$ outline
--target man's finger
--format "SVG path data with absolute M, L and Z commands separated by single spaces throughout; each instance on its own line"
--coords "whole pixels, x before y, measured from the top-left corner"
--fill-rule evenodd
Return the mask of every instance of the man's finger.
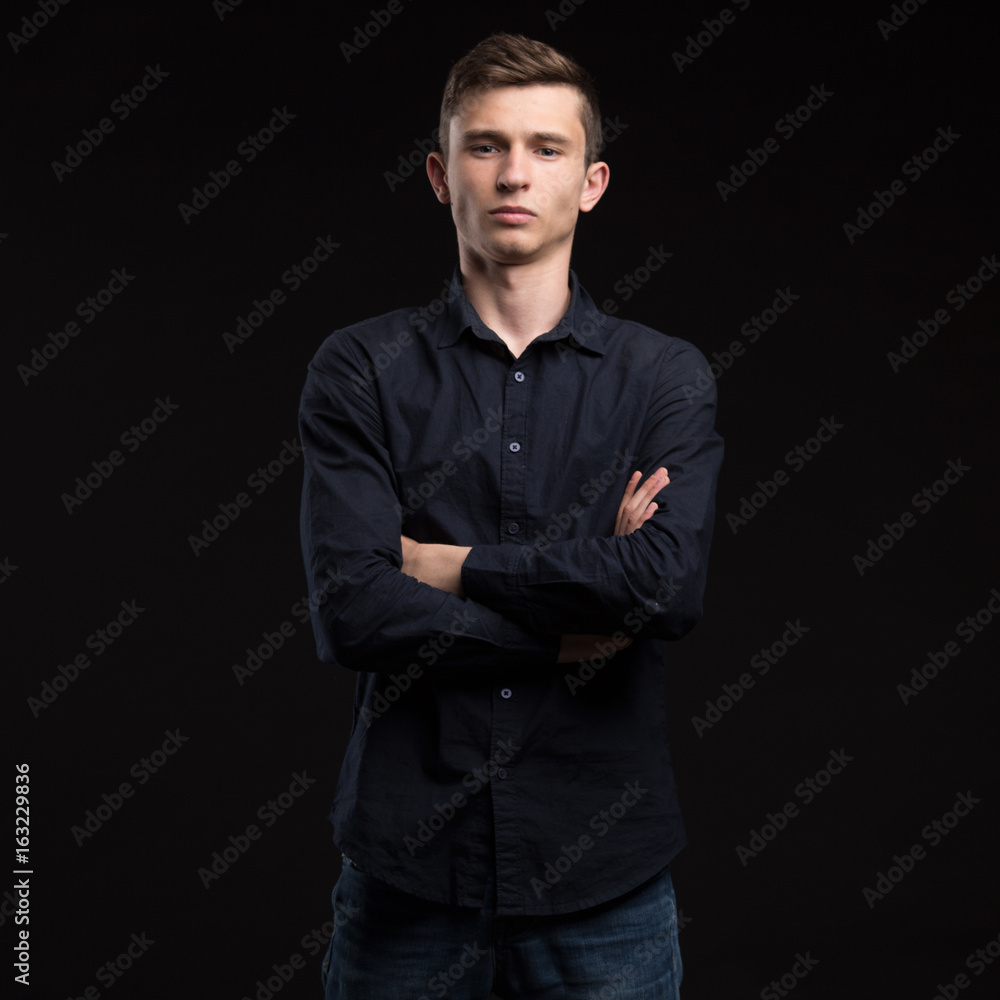
M 623 529 L 626 511 L 629 502 L 632 498 L 641 476 L 641 472 L 637 471 L 632 474 L 626 486 L 625 491 L 617 513 L 614 534 L 619 535 L 625 533 Z
M 650 505 L 651 499 L 670 482 L 666 468 L 660 468 L 637 489 L 635 484 L 642 473 L 636 472 L 630 479 L 619 508 L 614 534 L 619 535 L 628 534 L 640 527 L 659 507 Z

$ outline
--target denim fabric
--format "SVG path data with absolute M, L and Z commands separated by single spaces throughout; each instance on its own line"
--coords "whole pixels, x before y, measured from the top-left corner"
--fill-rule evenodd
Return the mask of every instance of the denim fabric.
M 677 936 L 677 910 L 669 868 L 617 900 L 565 915 L 495 916 L 495 888 L 491 885 L 486 905 L 480 910 L 430 902 L 401 891 L 364 872 L 347 859 L 333 892 L 335 930 L 322 967 L 326 1000 L 487 1000 L 492 991 L 506 1000 L 678 1000 L 682 968 Z

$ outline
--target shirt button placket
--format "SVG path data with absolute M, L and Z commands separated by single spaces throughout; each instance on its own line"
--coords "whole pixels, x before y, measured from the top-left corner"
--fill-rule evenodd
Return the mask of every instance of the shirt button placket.
M 497 892 L 498 903 L 510 907 L 520 906 L 523 898 L 523 859 L 521 853 L 519 826 L 519 800 L 516 777 L 518 764 L 516 754 L 512 757 L 504 749 L 520 745 L 521 731 L 518 719 L 517 700 L 511 687 L 494 687 L 491 744 L 495 762 L 494 776 L 490 783 L 495 829 Z M 526 459 L 530 444 L 527 435 L 528 390 L 530 383 L 530 360 L 522 356 L 508 373 L 504 391 L 503 444 L 501 451 L 500 544 L 525 544 L 527 503 Z

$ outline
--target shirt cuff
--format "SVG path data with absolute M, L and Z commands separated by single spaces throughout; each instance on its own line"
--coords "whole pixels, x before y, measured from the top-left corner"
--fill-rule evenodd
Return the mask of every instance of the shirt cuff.
M 508 607 L 517 600 L 517 572 L 524 553 L 522 545 L 480 545 L 472 547 L 461 568 L 461 578 L 464 595 L 468 598 L 496 610 L 503 615 L 500 606 Z M 504 650 L 540 666 L 556 664 L 561 644 L 561 636 L 558 632 L 542 633 L 528 631 L 504 614 L 501 636 Z
M 502 545 L 478 545 L 471 548 L 461 568 L 461 583 L 465 596 L 500 611 L 517 599 L 517 572 L 524 553 L 522 545 Z

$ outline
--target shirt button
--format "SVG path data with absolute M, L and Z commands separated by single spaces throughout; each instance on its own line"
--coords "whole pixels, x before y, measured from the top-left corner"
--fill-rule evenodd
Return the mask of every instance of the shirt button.
M 521 446 L 518 442 L 511 442 L 509 445 L 509 450 L 515 453 L 520 450 Z
M 521 371 L 516 371 L 514 374 L 514 379 L 518 382 L 523 382 L 525 379 L 525 374 Z
M 512 534 L 516 534 L 519 530 L 519 525 L 515 522 L 510 522 L 507 527 L 508 533 Z
M 497 775 L 502 781 L 508 777 L 508 771 L 505 767 L 500 767 L 497 771 Z
M 512 690 L 509 688 L 503 688 L 501 691 L 501 695 L 503 699 L 508 699 L 512 697 Z

